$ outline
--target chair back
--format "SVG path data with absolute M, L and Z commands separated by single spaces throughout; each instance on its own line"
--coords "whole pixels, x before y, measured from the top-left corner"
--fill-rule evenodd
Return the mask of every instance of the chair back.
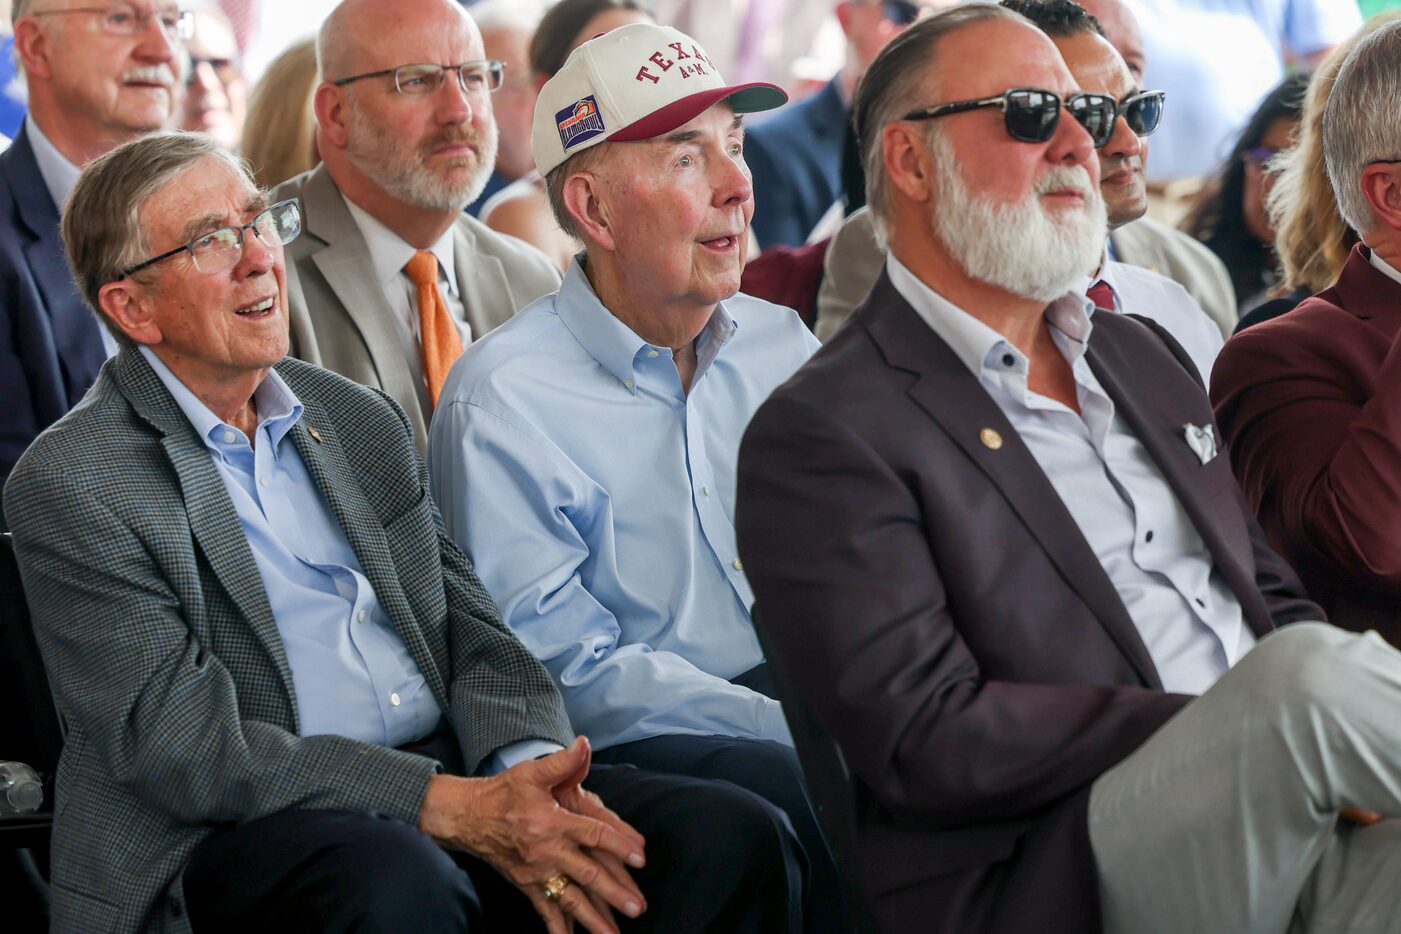
M 4 699 L 10 709 L 0 712 L 0 760 L 25 762 L 40 774 L 44 781 L 46 809 L 51 809 L 54 776 L 63 742 L 63 735 L 50 687 L 35 638 L 16 559 L 11 532 L 0 533 L 0 684 L 5 686 Z
M 849 909 L 848 930 L 856 934 L 876 934 L 878 928 L 860 890 L 855 862 L 856 802 L 852 778 L 839 745 L 818 720 L 796 689 L 789 665 L 791 661 L 773 650 L 773 642 L 767 635 L 756 604 L 751 615 L 773 684 L 790 729 L 813 803 L 838 870 L 843 879 Z

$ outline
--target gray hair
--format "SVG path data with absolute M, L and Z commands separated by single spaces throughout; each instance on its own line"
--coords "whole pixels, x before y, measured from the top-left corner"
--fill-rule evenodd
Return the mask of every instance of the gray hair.
M 1340 214 L 1352 229 L 1365 236 L 1374 226 L 1376 217 L 1360 185 L 1361 174 L 1368 165 L 1376 161 L 1401 159 L 1401 22 L 1391 22 L 1361 40 L 1342 65 L 1324 110 L 1323 129 L 1325 167 L 1337 199 Z
M 569 212 L 564 199 L 564 186 L 569 177 L 582 172 L 589 171 L 599 162 L 602 155 L 612 144 L 605 142 L 576 152 L 549 172 L 545 178 L 547 199 L 556 222 L 562 231 L 578 240 L 582 240 L 577 223 Z
M 866 178 L 867 197 L 879 239 L 883 242 L 886 222 L 891 210 L 890 191 L 883 158 L 881 131 L 886 125 L 901 120 L 904 115 L 932 103 L 920 97 L 927 92 L 928 75 L 935 60 L 935 47 L 942 38 L 974 22 L 999 19 L 1029 23 L 1021 14 L 992 3 L 971 3 L 953 7 L 915 23 L 890 42 L 875 59 L 858 85 L 852 108 L 854 125 Z
M 62 232 L 70 268 L 81 295 L 120 343 L 131 347 L 131 339 L 100 309 L 99 292 L 105 284 L 122 278 L 124 270 L 140 262 L 151 250 L 140 222 L 140 211 L 149 198 L 206 157 L 221 159 L 253 189 L 257 189 L 246 164 L 202 133 L 164 132 L 126 142 L 91 162 L 82 172 L 66 201 L 62 216 Z

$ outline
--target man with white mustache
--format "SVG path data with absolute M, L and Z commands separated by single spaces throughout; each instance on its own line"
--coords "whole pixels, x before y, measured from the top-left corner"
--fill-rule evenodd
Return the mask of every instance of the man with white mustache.
M 1380 816 L 1401 814 L 1401 654 L 1378 639 L 1332 628 L 1249 514 L 1190 359 L 1157 323 L 1097 309 L 1079 288 L 1102 251 L 1105 225 L 1095 150 L 1116 130 L 1120 101 L 1082 91 L 1050 39 L 1023 16 L 998 5 L 966 4 L 917 23 L 889 45 L 867 73 L 854 108 L 873 212 L 890 247 L 885 270 L 867 300 L 829 342 L 755 413 L 740 450 L 736 532 L 771 657 L 841 753 L 851 775 L 848 818 L 858 882 L 883 932 L 1296 932 L 1395 931 L 1401 926 L 1401 822 Z
M 191 19 L 173 0 L 137 0 L 131 3 L 87 4 L 74 0 L 16 0 L 12 9 L 15 55 L 28 87 L 28 115 L 12 147 L 0 156 L 0 400 L 0 484 L 33 438 L 81 399 L 116 346 L 75 290 L 65 259 L 59 231 L 59 211 L 84 165 L 129 139 L 166 127 L 175 111 L 178 44 L 189 35 Z
M 277 199 L 300 198 L 306 211 L 306 233 L 287 253 L 293 355 L 388 393 L 405 409 L 421 453 L 443 380 L 462 349 L 559 284 L 559 272 L 538 250 L 463 215 L 485 185 L 495 162 L 497 134 L 491 98 L 505 76 L 502 62 L 487 60 L 478 28 L 455 0 L 345 0 L 330 14 L 318 34 L 317 51 L 322 81 L 315 94 L 320 166 L 277 187 Z

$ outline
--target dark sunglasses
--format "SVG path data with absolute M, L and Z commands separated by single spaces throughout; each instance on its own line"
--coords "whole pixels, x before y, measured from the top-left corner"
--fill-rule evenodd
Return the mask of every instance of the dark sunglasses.
M 1003 112 L 1005 128 L 1012 139 L 1032 143 L 1044 143 L 1051 139 L 1057 129 L 1062 105 L 1069 111 L 1072 117 L 1087 130 L 1096 148 L 1103 147 L 1111 138 L 1118 113 L 1118 102 L 1110 95 L 1078 93 L 1064 100 L 1051 91 L 1031 88 L 1013 88 L 998 96 L 937 105 L 907 114 L 903 119 L 911 121 L 933 119 L 986 107 L 999 107 Z
M 1143 91 L 1126 99 L 1117 105 L 1116 111 L 1118 115 L 1123 117 L 1131 130 L 1139 137 L 1150 136 L 1158 127 L 1161 120 L 1166 96 L 1164 91 Z

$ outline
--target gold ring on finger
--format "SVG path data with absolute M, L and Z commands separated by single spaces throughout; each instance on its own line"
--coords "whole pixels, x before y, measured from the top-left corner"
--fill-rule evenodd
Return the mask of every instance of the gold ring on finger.
M 544 894 L 547 899 L 553 901 L 557 901 L 571 884 L 571 880 L 567 875 L 561 874 L 548 880 L 544 886 Z

